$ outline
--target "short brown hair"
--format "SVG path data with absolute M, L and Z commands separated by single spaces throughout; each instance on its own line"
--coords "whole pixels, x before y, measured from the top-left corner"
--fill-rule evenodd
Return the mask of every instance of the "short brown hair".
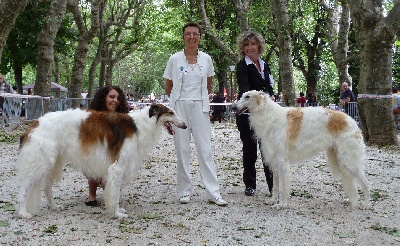
M 186 28 L 189 27 L 194 27 L 198 28 L 198 30 L 201 36 L 201 30 L 200 25 L 194 22 L 189 22 L 185 24 L 182 29 L 182 34 L 184 34 Z

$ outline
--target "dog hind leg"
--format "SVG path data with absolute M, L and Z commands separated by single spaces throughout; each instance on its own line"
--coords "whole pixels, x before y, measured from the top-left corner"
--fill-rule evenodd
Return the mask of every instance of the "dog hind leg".
M 54 200 L 52 189 L 53 185 L 53 181 L 52 177 L 48 176 L 47 175 L 46 180 L 44 186 L 44 193 L 47 200 L 49 206 L 52 210 L 59 211 L 63 209 L 64 208 L 60 205 L 57 205 Z
M 359 166 L 359 158 L 356 158 L 357 154 L 357 149 L 350 150 L 354 152 L 353 153 L 348 149 L 347 149 L 339 145 L 335 152 L 334 150 L 335 157 L 331 158 L 336 160 L 333 166 L 331 162 L 331 166 L 332 172 L 336 172 L 336 169 L 340 173 L 341 181 L 343 189 L 346 194 L 347 195 L 351 205 L 353 208 L 357 204 L 358 198 L 358 192 L 356 184 L 356 175 L 353 169 Z M 354 158 L 356 159 L 350 159 L 350 156 Z
M 63 166 L 63 162 L 58 158 L 57 157 L 54 167 L 48 174 L 45 179 L 44 192 L 46 198 L 49 206 L 52 210 L 59 211 L 63 209 L 63 206 L 59 205 L 56 204 L 53 196 L 53 192 L 52 188 L 53 188 L 54 181 L 60 181 L 61 179 L 62 170 Z
M 348 170 L 344 171 L 342 171 L 342 176 L 341 183 L 342 181 L 342 186 L 349 199 L 351 206 L 354 207 L 356 206 L 358 199 L 358 192 L 356 184 L 356 180 L 354 175 L 348 172 Z
M 327 163 L 331 170 L 333 178 L 340 179 L 341 177 L 339 163 L 337 158 L 336 151 L 334 148 L 329 148 L 327 151 Z

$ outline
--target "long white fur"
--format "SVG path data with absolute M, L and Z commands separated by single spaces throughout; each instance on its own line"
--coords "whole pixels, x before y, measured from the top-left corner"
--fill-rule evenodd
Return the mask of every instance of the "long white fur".
M 291 165 L 305 159 L 309 159 L 322 151 L 327 151 L 327 162 L 331 169 L 333 176 L 341 179 L 343 188 L 348 197 L 352 206 L 356 206 L 358 199 L 358 195 L 356 181 L 360 183 L 364 193 L 364 199 L 368 204 L 370 197 L 368 187 L 368 182 L 364 175 L 365 146 L 363 141 L 362 134 L 355 121 L 350 117 L 344 113 L 330 110 L 319 107 L 293 108 L 295 107 L 282 107 L 271 100 L 267 95 L 262 92 L 256 91 L 249 91 L 244 94 L 234 107 L 238 111 L 248 108 L 250 113 L 249 120 L 257 138 L 262 142 L 262 150 L 267 162 L 270 163 L 274 176 L 273 181 L 272 204 L 279 206 L 287 206 L 290 193 L 291 182 L 290 175 Z M 290 139 L 288 133 L 292 130 L 288 118 L 288 113 L 291 112 L 300 112 L 302 115 L 302 120 L 296 139 Z M 332 116 L 338 116 L 346 126 L 342 131 L 336 133 L 328 130 L 328 126 Z
M 117 218 L 127 217 L 125 210 L 119 207 L 120 190 L 123 182 L 131 180 L 136 177 L 143 160 L 158 142 L 160 132 L 163 127 L 164 122 L 170 122 L 181 128 L 186 128 L 186 126 L 175 113 L 172 109 L 168 108 L 168 112 L 158 117 L 149 117 L 150 106 L 141 110 L 135 111 L 129 114 L 132 118 L 137 128 L 137 132 L 131 137 L 125 139 L 117 159 L 111 159 L 107 150 L 107 140 L 103 143 L 97 142 L 88 154 L 82 154 L 79 131 L 82 122 L 90 116 L 91 112 L 77 109 L 73 110 L 48 113 L 39 119 L 39 126 L 30 133 L 29 138 L 22 146 L 16 164 L 21 182 L 21 188 L 18 200 L 18 213 L 20 217 L 30 218 L 39 212 L 41 200 L 41 185 L 44 184 L 44 194 L 51 209 L 58 210 L 63 209 L 54 202 L 52 191 L 53 183 L 61 179 L 63 166 L 67 163 L 76 169 L 81 171 L 88 177 L 100 177 L 106 179 L 106 187 L 104 193 L 104 200 L 107 211 Z

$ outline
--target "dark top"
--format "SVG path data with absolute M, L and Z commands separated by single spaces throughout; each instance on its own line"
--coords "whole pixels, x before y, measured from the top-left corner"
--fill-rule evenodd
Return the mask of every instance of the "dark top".
M 343 91 L 341 97 L 341 99 L 346 99 L 348 97 L 350 98 L 350 102 L 355 102 L 355 98 L 354 95 L 350 89 L 346 89 L 348 90 Z
M 271 87 L 270 80 L 269 76 L 270 74 L 270 70 L 269 66 L 265 61 L 264 75 L 265 73 L 265 79 L 263 79 L 255 65 L 251 64 L 247 65 L 244 58 L 237 63 L 237 70 L 236 74 L 239 91 L 238 99 L 240 99 L 243 93 L 252 90 L 262 91 L 269 94 L 270 96 L 274 95 L 272 85 Z
M 212 102 L 215 103 L 224 103 L 225 99 L 222 94 L 218 94 L 214 96 Z M 223 105 L 215 105 L 213 106 L 214 110 L 225 110 L 225 106 Z

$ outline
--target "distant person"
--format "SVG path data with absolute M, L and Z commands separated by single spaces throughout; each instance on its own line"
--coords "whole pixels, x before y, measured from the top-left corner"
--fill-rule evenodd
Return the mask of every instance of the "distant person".
M 224 112 L 225 114 L 226 109 L 225 105 L 214 105 L 213 108 L 212 119 L 212 123 L 214 123 L 218 118 L 219 123 L 221 123 L 224 117 Z M 224 103 L 225 99 L 222 93 L 220 92 L 219 92 L 213 97 L 212 102 L 213 103 Z
M 1 73 L 0 76 L 0 93 L 13 93 L 11 86 L 6 82 L 3 75 Z
M 17 87 L 18 86 L 13 86 L 12 88 L 13 94 L 18 94 Z
M 343 82 L 342 85 L 342 91 L 340 99 L 340 104 L 345 107 L 344 108 L 346 113 L 347 114 L 353 118 L 357 115 L 357 110 L 355 102 L 355 97 L 353 93 L 349 87 L 347 82 Z
M 398 94 L 398 89 L 394 87 L 392 89 L 392 107 L 394 118 L 395 124 L 397 128 L 399 128 L 400 114 L 400 97 Z
M 297 98 L 297 100 L 298 106 L 303 107 L 305 107 L 307 101 L 303 92 L 300 92 L 300 97 Z
M 11 87 L 5 80 L 3 75 L 1 73 L 0 76 L 0 94 L 3 93 L 13 93 L 13 91 Z M 4 97 L 1 97 L 0 95 L 0 109 L 2 112 L 3 108 Z
M 307 106 L 317 106 L 318 104 L 315 96 L 310 92 L 309 94 L 308 92 L 307 101 Z
M 33 95 L 34 93 L 33 88 L 29 88 L 27 91 L 27 95 Z
M 127 113 L 130 111 L 125 95 L 122 90 L 117 86 L 105 86 L 105 87 L 98 89 L 95 94 L 89 106 L 89 109 L 100 111 Z M 88 178 L 89 191 L 89 195 L 85 203 L 88 206 L 94 207 L 99 205 L 96 199 L 97 186 L 101 186 L 104 190 L 106 184 L 101 178 Z

